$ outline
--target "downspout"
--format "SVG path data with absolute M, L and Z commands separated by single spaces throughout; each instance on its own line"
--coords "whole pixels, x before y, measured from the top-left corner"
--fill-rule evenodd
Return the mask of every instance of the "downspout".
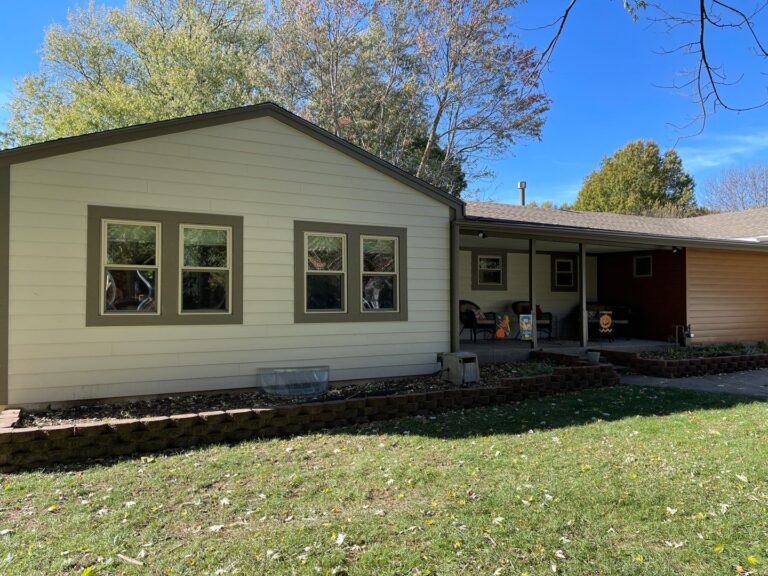
M 460 350 L 459 337 L 459 327 L 460 323 L 459 312 L 459 242 L 460 236 L 459 225 L 456 221 L 456 210 L 451 208 L 450 237 L 450 342 L 451 352 L 457 352 Z

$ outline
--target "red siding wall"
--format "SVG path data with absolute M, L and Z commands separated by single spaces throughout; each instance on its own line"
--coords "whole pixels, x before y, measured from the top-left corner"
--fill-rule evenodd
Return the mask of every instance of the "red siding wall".
M 673 333 L 672 325 L 686 323 L 686 289 L 685 285 L 686 261 L 685 250 L 680 250 L 676 254 L 671 251 L 658 251 L 604 254 L 598 255 L 598 273 L 597 292 L 600 305 L 625 305 L 631 308 L 632 316 L 630 333 L 632 337 L 666 341 Z M 645 278 L 634 278 L 633 259 L 637 255 L 652 255 L 652 276 Z

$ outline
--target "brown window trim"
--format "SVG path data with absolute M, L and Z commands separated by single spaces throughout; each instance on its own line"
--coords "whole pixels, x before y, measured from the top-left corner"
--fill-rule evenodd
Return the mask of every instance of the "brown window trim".
M 633 278 L 649 278 L 653 276 L 653 255 L 634 255 L 633 258 Z M 649 259 L 649 274 L 637 274 L 637 263 L 638 259 Z
M 378 322 L 383 321 L 408 321 L 407 260 L 407 229 L 400 228 L 303 221 L 294 221 L 294 323 Z M 305 312 L 304 255 L 305 250 L 304 239 L 306 232 L 345 234 L 347 238 L 345 290 L 347 301 L 346 312 Z M 398 238 L 398 288 L 395 298 L 398 305 L 398 311 L 361 311 L 362 296 L 361 275 L 361 236 L 389 236 Z
M 508 286 L 507 261 L 507 251 L 498 249 L 485 249 L 475 248 L 471 250 L 471 272 L 472 276 L 471 281 L 471 289 L 474 291 L 506 291 Z M 479 258 L 484 256 L 501 257 L 501 284 L 484 284 L 479 282 Z
M 574 292 L 578 291 L 578 255 L 567 253 L 552 253 L 550 256 L 550 260 L 551 264 L 550 269 L 551 291 L 554 292 Z M 556 282 L 556 262 L 559 260 L 569 260 L 572 262 L 573 284 L 572 286 L 559 286 Z
M 238 216 L 99 206 L 88 205 L 86 313 L 86 326 L 131 326 L 243 324 L 243 216 Z M 101 314 L 101 240 L 101 228 L 103 219 L 131 220 L 161 223 L 159 283 L 160 307 L 159 315 Z M 181 224 L 224 226 L 230 227 L 232 231 L 231 248 L 231 300 L 229 313 L 214 313 L 180 314 L 179 309 L 179 256 L 180 228 Z

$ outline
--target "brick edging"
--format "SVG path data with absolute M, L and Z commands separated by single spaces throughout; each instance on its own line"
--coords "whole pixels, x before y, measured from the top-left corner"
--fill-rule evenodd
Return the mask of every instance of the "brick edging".
M 639 353 L 633 352 L 611 351 L 604 350 L 600 353 L 612 362 L 629 367 L 642 374 L 667 378 L 675 378 L 691 376 L 708 375 L 759 369 L 768 367 L 768 354 L 739 355 L 666 360 L 641 357 Z
M 116 420 L 76 425 L 61 425 L 38 428 L 14 428 L 0 429 L 0 471 L 8 472 L 74 462 L 171 449 L 180 449 L 206 444 L 291 435 L 305 432 L 407 416 L 440 412 L 456 409 L 511 402 L 586 389 L 611 386 L 618 383 L 618 377 L 610 366 L 557 366 L 551 375 L 508 379 L 502 386 L 448 389 L 438 391 L 358 398 L 262 408 L 215 411 L 136 419 Z

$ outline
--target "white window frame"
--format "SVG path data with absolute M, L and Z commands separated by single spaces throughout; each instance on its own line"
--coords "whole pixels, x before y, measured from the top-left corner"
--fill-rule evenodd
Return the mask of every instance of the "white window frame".
M 502 255 L 492 254 L 477 254 L 477 286 L 489 286 L 500 287 L 504 285 L 504 261 Z M 490 269 L 494 271 L 499 270 L 499 282 L 481 282 L 481 272 L 489 269 L 481 267 L 481 259 L 493 259 L 499 261 L 499 267 L 496 269 Z
M 360 305 L 361 312 L 365 314 L 376 314 L 397 313 L 400 309 L 400 282 L 399 241 L 399 237 L 395 236 L 361 234 L 359 242 L 360 260 L 360 275 L 358 280 L 361 292 Z M 395 276 L 395 288 L 394 293 L 395 307 L 391 309 L 365 309 L 363 302 L 364 302 L 362 284 L 363 278 L 366 274 L 376 276 Z M 364 270 L 364 242 L 366 239 L 371 240 L 394 240 L 394 256 L 395 268 L 394 272 L 373 272 Z
M 136 220 L 102 218 L 101 223 L 100 279 L 100 301 L 99 316 L 120 316 L 125 315 L 148 316 L 159 316 L 161 312 L 161 303 L 160 299 L 161 289 L 161 281 L 162 227 L 160 222 Z M 106 272 L 108 268 L 126 270 L 154 270 L 156 281 L 154 289 L 155 312 L 145 312 L 128 310 L 108 312 L 105 307 L 106 303 L 106 294 L 105 286 Z M 156 229 L 155 246 L 155 266 L 143 266 L 131 264 L 111 264 L 107 262 L 107 229 L 109 224 L 140 226 L 150 226 Z
M 188 316 L 201 315 L 205 316 L 216 315 L 232 315 L 232 240 L 233 230 L 231 226 L 181 223 L 178 231 L 179 245 L 178 295 L 178 314 L 181 316 Z M 185 311 L 183 308 L 183 272 L 227 272 L 227 309 L 223 311 Z M 226 267 L 199 267 L 185 266 L 184 259 L 184 229 L 198 229 L 221 230 L 226 231 L 227 241 L 226 247 L 227 251 L 227 256 Z
M 555 257 L 554 270 L 553 286 L 557 289 L 563 290 L 575 288 L 577 283 L 576 272 L 576 264 L 575 259 L 563 257 Z M 558 284 L 557 277 L 559 273 L 566 274 L 570 274 L 572 279 L 571 284 Z M 570 270 L 566 272 L 560 272 L 556 269 L 559 262 L 567 262 L 570 266 Z
M 306 314 L 343 314 L 347 312 L 348 301 L 347 270 L 347 243 L 348 239 L 346 233 L 317 232 L 305 231 L 303 245 L 303 266 L 304 272 L 303 284 L 304 288 L 303 293 L 303 309 Z M 309 274 L 316 275 L 342 275 L 342 280 L 341 284 L 342 290 L 342 309 L 314 310 L 307 309 L 307 278 Z M 342 266 L 341 270 L 309 270 L 308 265 L 308 237 L 315 236 L 342 238 Z

